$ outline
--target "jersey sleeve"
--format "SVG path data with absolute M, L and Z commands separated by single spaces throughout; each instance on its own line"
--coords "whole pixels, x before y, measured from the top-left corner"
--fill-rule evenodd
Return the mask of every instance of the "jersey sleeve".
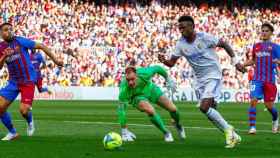
M 207 45 L 211 47 L 216 47 L 218 44 L 220 40 L 220 39 L 211 34 L 207 33 L 202 34 L 204 35 L 204 38 Z
M 156 74 L 158 74 L 165 78 L 165 79 L 168 78 L 168 74 L 166 70 L 161 66 L 157 65 L 153 66 L 146 68 L 150 70 L 147 71 L 150 71 L 150 78 L 151 78 Z
M 20 44 L 22 46 L 29 49 L 34 49 L 36 42 L 32 40 L 22 37 L 16 37 L 16 39 Z
M 274 58 L 278 59 L 279 61 L 280 57 L 280 46 L 276 44 L 273 50 Z

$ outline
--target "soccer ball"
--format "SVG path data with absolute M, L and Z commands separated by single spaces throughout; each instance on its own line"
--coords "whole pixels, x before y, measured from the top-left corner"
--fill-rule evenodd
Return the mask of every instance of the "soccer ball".
M 113 132 L 109 132 L 111 133 L 106 134 L 103 140 L 104 148 L 107 150 L 113 150 L 119 148 L 122 144 L 122 140 L 121 136 L 117 133 Z

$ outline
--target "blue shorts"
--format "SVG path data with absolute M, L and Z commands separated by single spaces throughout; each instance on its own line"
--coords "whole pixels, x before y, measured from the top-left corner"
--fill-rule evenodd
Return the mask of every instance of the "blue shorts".
M 35 86 L 33 82 L 27 83 L 23 83 L 25 84 L 20 83 L 20 84 L 13 81 L 8 81 L 6 86 L 1 89 L 0 90 L 0 96 L 4 97 L 7 100 L 11 102 L 15 100 L 19 93 L 21 93 L 21 102 L 30 105 L 32 105 L 33 100 L 34 96 L 34 94 Z
M 250 82 L 250 98 L 252 99 L 254 98 L 260 100 L 260 99 L 264 99 L 264 101 L 274 101 L 276 97 L 277 92 L 277 88 L 275 84 L 267 82 L 254 80 Z

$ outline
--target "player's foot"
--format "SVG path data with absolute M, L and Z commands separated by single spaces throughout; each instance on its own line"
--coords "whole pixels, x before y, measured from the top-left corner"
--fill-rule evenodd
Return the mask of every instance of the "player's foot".
M 239 144 L 240 144 L 242 140 L 242 139 L 234 130 L 234 137 L 238 145 Z
M 18 138 L 19 138 L 19 134 L 17 133 L 11 133 L 9 132 L 6 136 L 1 139 L 3 141 L 9 141 L 14 140 Z
M 225 130 L 226 145 L 225 148 L 234 148 L 236 145 L 237 144 L 241 142 L 241 137 L 235 132 L 233 127 L 231 125 L 231 127 Z
M 248 134 L 256 134 L 256 128 L 255 127 L 251 127 L 248 132 Z
M 174 125 L 174 126 L 176 129 L 180 138 L 182 139 L 186 139 L 186 136 L 185 131 L 183 126 L 181 125 L 178 126 Z
M 166 142 L 173 142 L 174 140 L 172 134 L 169 132 L 167 132 L 164 136 L 165 143 Z
M 275 134 L 279 132 L 279 127 L 278 118 L 276 121 L 272 121 L 272 133 L 276 133 Z
M 27 124 L 27 134 L 28 136 L 32 136 L 34 134 L 35 130 L 34 122 L 33 121 L 29 124 Z

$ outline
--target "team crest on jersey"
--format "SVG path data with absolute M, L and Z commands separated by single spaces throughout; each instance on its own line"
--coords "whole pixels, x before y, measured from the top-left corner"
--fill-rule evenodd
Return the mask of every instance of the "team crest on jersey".
M 257 44 L 255 48 L 255 51 L 260 51 L 261 49 L 261 45 L 259 44 Z
M 268 46 L 268 51 L 272 51 L 272 46 Z

